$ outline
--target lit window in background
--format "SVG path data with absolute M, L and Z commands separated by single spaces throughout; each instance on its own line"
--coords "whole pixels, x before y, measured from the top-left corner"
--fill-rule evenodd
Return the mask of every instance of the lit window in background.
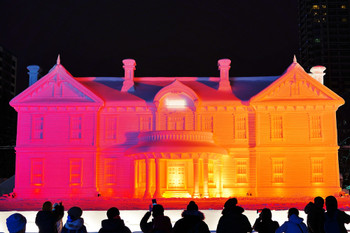
M 320 9 L 319 5 L 314 5 L 313 4 L 312 9 Z
M 341 9 L 346 9 L 347 8 L 346 5 L 341 5 Z
M 176 109 L 183 109 L 187 106 L 186 101 L 185 99 L 167 99 L 166 98 L 165 103 L 167 107 L 167 108 Z

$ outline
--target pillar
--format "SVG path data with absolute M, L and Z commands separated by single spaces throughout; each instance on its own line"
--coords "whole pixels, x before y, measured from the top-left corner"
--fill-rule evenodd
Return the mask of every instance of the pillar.
M 205 198 L 209 198 L 208 185 L 208 160 L 206 157 L 203 161 L 203 171 L 204 175 L 203 188 L 203 197 Z
M 200 197 L 199 192 L 199 163 L 198 158 L 193 158 L 193 164 L 194 168 L 193 166 L 194 176 L 194 191 L 193 196 L 194 198 L 198 198 Z
M 146 186 L 144 196 L 143 198 L 151 198 L 151 194 L 150 189 L 151 182 L 150 165 L 150 159 L 146 158 L 148 159 L 145 159 L 146 167 Z
M 219 183 L 218 181 L 219 185 L 218 185 L 219 187 L 219 197 L 222 197 L 223 194 L 222 193 L 223 189 L 222 191 L 223 187 L 222 176 L 222 162 L 220 159 L 218 162 L 218 171 L 219 175 L 218 173 L 219 179 Z
M 160 184 L 160 161 L 157 157 L 155 160 L 156 177 L 156 188 L 155 192 L 153 196 L 153 198 L 159 198 L 163 196 L 161 196 L 160 187 L 161 189 Z

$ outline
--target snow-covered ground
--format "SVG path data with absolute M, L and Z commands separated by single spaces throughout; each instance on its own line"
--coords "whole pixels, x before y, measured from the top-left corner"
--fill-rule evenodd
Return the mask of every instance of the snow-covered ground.
M 145 214 L 146 210 L 121 210 L 120 213 L 121 217 L 132 232 L 136 232 L 140 231 L 139 223 L 144 214 Z M 106 219 L 106 211 L 84 211 L 83 216 L 88 232 L 97 232 L 100 228 L 101 224 L 101 220 Z M 205 221 L 208 225 L 210 230 L 215 232 L 216 227 L 219 219 L 221 215 L 221 210 L 202 210 L 206 217 Z M 35 224 L 35 218 L 37 211 L 19 211 L 19 213 L 23 214 L 27 219 L 27 232 L 38 232 L 38 228 Z M 6 218 L 12 214 L 18 212 L 18 211 L 2 211 L 0 214 L 0 232 L 8 232 L 6 226 Z M 274 220 L 278 221 L 280 225 L 287 220 L 287 210 L 272 210 L 272 215 Z M 181 216 L 182 210 L 165 210 L 165 214 L 171 218 L 173 225 Z M 258 216 L 257 212 L 252 210 L 246 210 L 244 213 L 249 219 L 252 225 Z M 300 216 L 306 220 L 306 216 L 304 212 L 300 210 Z M 64 222 L 66 221 L 67 213 L 65 213 Z M 350 228 L 350 224 L 346 226 L 349 231 Z M 350 210 L 346 212 L 350 215 Z

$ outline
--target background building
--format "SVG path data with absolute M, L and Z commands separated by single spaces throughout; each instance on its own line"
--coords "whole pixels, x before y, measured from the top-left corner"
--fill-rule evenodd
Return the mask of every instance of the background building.
M 10 107 L 9 102 L 16 94 L 16 85 L 17 63 L 17 58 L 7 50 L 0 46 L 0 107 L 1 111 L 0 118 L 0 154 L 1 158 L 0 169 L 0 178 L 6 178 L 14 174 L 14 165 L 15 157 L 14 148 L 16 140 L 16 129 L 17 115 L 13 108 Z
M 349 0 L 343 0 L 330 1 L 326 0 L 305 0 L 299 2 L 299 15 L 300 23 L 299 27 L 300 33 L 300 62 L 307 71 L 313 66 L 318 65 L 322 65 L 327 68 L 325 78 L 325 85 L 343 97 L 345 93 L 350 92 L 350 35 Z

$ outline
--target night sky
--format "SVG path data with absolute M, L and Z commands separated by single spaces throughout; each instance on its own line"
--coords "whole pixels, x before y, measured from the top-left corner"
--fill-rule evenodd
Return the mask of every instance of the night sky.
M 137 63 L 135 76 L 220 76 L 217 67 L 217 59 L 228 58 L 232 60 L 230 76 L 248 76 L 281 75 L 292 62 L 293 55 L 298 53 L 297 0 L 266 0 L 248 1 L 244 0 L 226 1 L 172 0 L 156 1 L 115 1 L 74 1 L 0 0 L 0 45 L 18 57 L 18 93 L 28 86 L 26 66 L 32 64 L 40 65 L 44 76 L 56 62 L 57 55 L 61 53 L 61 62 L 74 77 L 95 76 L 123 76 L 122 59 L 133 58 Z

